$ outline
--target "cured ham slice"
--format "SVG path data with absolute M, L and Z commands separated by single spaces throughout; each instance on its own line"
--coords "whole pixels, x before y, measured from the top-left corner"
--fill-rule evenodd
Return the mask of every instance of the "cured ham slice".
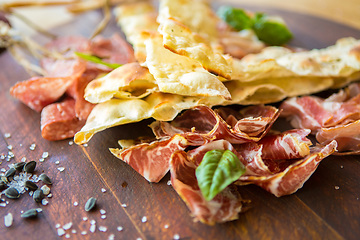
M 338 143 L 338 149 L 339 153 L 334 154 L 360 154 L 360 120 L 346 124 L 333 127 L 326 128 L 322 128 L 321 130 L 317 132 L 316 137 L 317 141 L 323 144 L 329 143 L 332 140 L 336 140 Z
M 43 138 L 52 141 L 65 139 L 73 136 L 76 132 L 80 130 L 83 125 L 85 124 L 85 120 L 80 120 L 76 117 L 75 110 L 75 100 L 69 98 L 60 103 L 54 103 L 49 105 L 45 107 L 41 113 L 41 133 Z
M 198 134 L 211 139 L 225 139 L 232 143 L 240 144 L 241 143 L 260 140 L 269 130 L 272 125 L 279 115 L 280 113 L 276 108 L 260 105 L 252 108 L 257 108 L 258 112 L 264 111 L 265 112 L 270 112 L 271 117 L 259 117 L 256 114 L 255 118 L 249 116 L 245 119 L 236 120 L 239 121 L 233 128 L 218 114 L 210 108 L 205 106 L 198 106 L 186 111 L 175 119 L 172 123 L 162 122 L 153 123 L 152 128 L 154 133 L 158 138 L 166 136 L 170 136 L 181 133 L 184 134 L 191 133 Z M 253 127 L 248 123 L 252 122 Z M 260 124 L 256 126 L 257 122 Z
M 160 141 L 155 141 L 151 143 L 144 143 L 127 148 L 122 150 L 118 149 L 110 149 L 111 153 L 115 156 L 127 163 L 147 180 L 150 182 L 159 182 L 165 175 L 169 170 L 169 166 L 171 155 L 176 151 L 185 149 L 188 144 L 185 138 L 184 138 L 179 135 L 175 135 L 171 138 Z
M 348 154 L 352 153 L 357 154 L 360 152 L 359 138 L 360 134 L 360 128 L 358 127 L 360 118 L 360 83 L 354 83 L 344 90 L 341 90 L 337 93 L 332 95 L 326 99 L 322 99 L 318 97 L 308 96 L 289 99 L 283 102 L 280 107 L 283 111 L 281 116 L 288 117 L 293 127 L 307 128 L 311 129 L 313 134 L 316 134 L 316 139 L 321 143 L 328 143 L 334 140 L 338 140 L 338 152 Z
M 182 151 L 178 151 L 172 155 L 170 166 L 171 178 L 172 185 L 176 191 L 187 205 L 195 219 L 204 223 L 211 225 L 218 223 L 225 222 L 237 219 L 238 213 L 242 211 L 243 202 L 240 195 L 235 186 L 230 186 L 216 196 L 210 201 L 206 201 L 201 192 L 198 185 L 195 173 L 196 165 L 188 157 L 186 153 Z
M 335 140 L 324 146 L 320 146 L 314 147 L 309 155 L 304 158 L 300 160 L 295 162 L 287 167 L 283 171 L 267 176 L 262 176 L 244 175 L 240 177 L 238 184 L 255 184 L 268 191 L 278 197 L 294 193 L 300 188 L 301 188 L 306 181 L 314 172 L 321 161 L 323 159 L 333 153 L 336 149 L 337 143 Z

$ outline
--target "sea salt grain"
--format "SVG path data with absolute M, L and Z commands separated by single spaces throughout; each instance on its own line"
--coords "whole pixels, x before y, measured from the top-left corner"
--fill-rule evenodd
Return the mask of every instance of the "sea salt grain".
M 4 136 L 6 138 L 10 138 L 11 136 L 11 134 L 9 133 L 5 133 Z
M 103 188 L 100 190 L 104 193 L 107 191 L 105 190 L 107 189 Z
M 0 207 L 6 207 L 6 203 L 2 202 L 1 204 L 0 202 Z
M 9 227 L 12 226 L 13 222 L 13 215 L 11 213 L 7 213 L 9 214 L 5 215 L 4 220 L 5 227 Z
M 123 227 L 122 226 L 118 226 L 117 229 L 119 232 L 123 230 Z
M 60 172 L 63 172 L 65 169 L 65 167 L 61 167 L 57 168 Z
M 78 206 L 78 202 L 74 202 L 73 206 L 74 204 L 74 206 Z
M 48 196 L 50 193 L 50 189 L 47 185 L 43 185 L 41 188 L 41 190 L 42 190 L 44 195 Z
M 11 145 L 9 145 L 7 146 L 8 150 L 13 150 L 13 146 Z
M 42 199 L 41 204 L 44 206 L 48 205 L 49 202 L 45 199 Z
M 339 186 L 335 186 L 335 189 L 338 190 L 339 188 Z
M 78 233 L 77 232 L 75 229 L 73 229 L 70 231 L 74 234 Z
M 127 204 L 121 204 L 122 207 L 126 208 L 127 206 Z
M 56 165 L 60 164 L 60 161 L 56 161 L 55 163 Z
M 83 221 L 87 221 L 89 219 L 87 217 L 83 217 Z
M 100 209 L 100 213 L 102 214 L 106 214 L 106 211 L 104 209 Z
M 70 222 L 68 223 L 63 226 L 64 231 L 65 230 L 67 230 L 71 228 L 73 224 L 71 223 L 73 222 Z
M 65 230 L 61 228 L 58 228 L 57 231 L 58 236 L 63 236 L 65 234 Z
M 180 238 L 179 234 L 175 234 L 173 237 L 174 240 L 179 240 Z
M 169 225 L 167 224 L 163 227 L 166 229 L 170 228 L 169 227 Z
M 147 222 L 147 217 L 145 216 L 143 216 L 141 221 L 144 223 Z
M 48 152 L 43 152 L 42 157 L 43 158 L 45 159 L 46 158 L 50 155 L 49 154 Z
M 65 238 L 69 239 L 70 238 L 70 234 L 66 234 L 65 237 Z
M 115 235 L 114 234 L 110 234 L 112 235 L 109 235 L 108 240 L 114 240 L 115 239 Z
M 102 219 L 106 219 L 106 215 L 102 215 L 101 218 Z
M 167 180 L 167 185 L 169 185 L 170 187 L 171 183 L 171 180 L 169 180 L 168 182 Z
M 55 225 L 55 228 L 59 228 L 61 225 L 59 223 Z
M 68 143 L 70 146 L 73 145 L 74 142 L 73 141 L 69 141 L 69 143 Z
M 105 226 L 100 226 L 98 229 L 100 230 L 98 231 L 105 232 L 107 231 L 107 227 Z
M 93 223 L 90 227 L 89 231 L 93 233 L 94 233 L 96 229 L 96 225 L 94 224 Z
M 88 233 L 86 231 L 82 231 L 81 234 L 82 235 L 86 235 Z
M 35 150 L 36 146 L 36 144 L 34 143 L 32 144 L 31 144 L 29 148 L 31 149 L 29 150 L 33 150 L 31 151 Z

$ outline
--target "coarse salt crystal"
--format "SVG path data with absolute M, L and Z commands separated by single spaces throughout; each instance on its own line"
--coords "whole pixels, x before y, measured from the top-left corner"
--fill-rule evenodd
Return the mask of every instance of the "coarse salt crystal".
M 75 229 L 73 229 L 70 231 L 74 234 L 78 233 L 77 232 Z
M 45 199 L 42 199 L 41 204 L 45 206 L 48 205 L 49 202 Z
M 36 146 L 36 144 L 34 143 L 32 144 L 31 144 L 29 148 L 31 149 L 29 150 L 35 150 Z
M 96 221 L 92 219 L 90 222 L 91 226 L 92 225 L 96 224 Z
M 6 207 L 6 203 L 2 202 L 1 204 L 0 202 L 0 207 Z
M 7 146 L 8 150 L 12 150 L 13 148 L 13 146 L 11 145 L 9 145 Z
M 55 163 L 56 165 L 60 164 L 60 161 L 56 161 Z
M 74 204 L 74 206 L 78 206 L 78 202 L 74 202 L 73 206 Z
M 48 152 L 43 152 L 42 157 L 43 158 L 45 159 L 46 158 L 50 155 L 49 154 Z
M 106 214 L 106 211 L 104 209 L 100 209 L 100 213 L 102 214 Z
M 74 142 L 73 141 L 69 141 L 69 143 L 68 143 L 70 146 L 73 145 Z
M 89 231 L 93 233 L 94 233 L 96 229 L 96 225 L 94 224 L 93 223 L 90 227 Z
M 169 227 L 169 225 L 167 224 L 163 227 L 166 229 L 170 228 Z
M 23 157 L 21 160 L 21 162 L 26 162 L 26 157 Z
M 46 160 L 44 158 L 40 158 L 39 161 L 40 162 L 44 162 Z
M 47 197 L 50 198 L 53 196 L 52 193 L 49 193 Z
M 83 217 L 83 221 L 87 221 L 89 219 L 87 217 Z
M 341 164 L 340 168 L 344 168 L 343 164 L 342 166 Z
M 47 185 L 43 185 L 41 188 L 41 190 L 42 190 L 44 195 L 48 196 L 50 193 L 50 189 Z
M 101 219 L 106 219 L 106 215 L 101 215 Z
M 109 235 L 108 240 L 114 240 L 115 239 L 115 235 L 114 234 L 110 234 L 112 235 Z
M 63 224 L 63 229 L 66 230 L 70 229 L 72 227 L 73 223 L 71 222 L 68 223 L 64 225 Z
M 39 213 L 43 211 L 42 208 L 38 208 L 35 210 Z
M 58 228 L 57 231 L 58 236 L 63 236 L 65 234 L 65 230 L 61 228 Z
M 6 138 L 10 138 L 11 136 L 11 134 L 9 133 L 5 133 L 4 136 Z
M 118 226 L 117 229 L 118 231 L 122 231 L 123 229 L 123 227 L 122 226 Z
M 335 189 L 338 190 L 339 188 L 339 186 L 335 186 Z
M 57 168 L 60 172 L 63 172 L 65 169 L 65 167 L 61 167 Z
M 65 238 L 69 239 L 70 238 L 70 234 L 66 234 L 65 237 Z
M 171 183 L 171 180 L 168 180 L 167 182 L 167 186 L 168 184 L 170 187 Z
M 175 234 L 173 237 L 174 240 L 179 240 L 180 238 L 179 234 Z
M 105 232 L 107 231 L 107 227 L 105 226 L 100 226 L 98 229 L 100 230 L 98 231 Z
M 6 227 L 10 227 L 13 223 L 13 215 L 11 213 L 7 213 L 9 214 L 5 215 L 4 219 L 4 223 Z
M 55 225 L 55 228 L 59 228 L 61 225 L 59 223 Z
M 82 235 L 86 235 L 88 233 L 86 231 L 82 231 L 81 234 Z
M 145 216 L 143 216 L 141 220 L 143 223 L 147 222 L 147 217 Z
M 126 205 L 125 203 L 120 205 L 125 208 L 127 207 L 127 204 Z
M 103 188 L 100 190 L 104 193 L 107 191 L 105 190 L 107 189 Z

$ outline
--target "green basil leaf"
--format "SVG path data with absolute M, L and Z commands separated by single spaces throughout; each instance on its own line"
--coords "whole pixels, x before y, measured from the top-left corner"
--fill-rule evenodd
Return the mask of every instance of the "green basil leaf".
M 255 32 L 259 39 L 260 40 L 270 45 L 275 45 L 279 46 L 284 44 L 288 42 L 292 37 L 292 34 L 286 25 L 282 20 L 282 19 L 274 17 L 270 17 L 265 14 L 259 14 L 259 13 L 255 15 L 253 28 Z
M 100 58 L 93 55 L 91 55 L 79 52 L 75 52 L 75 54 L 79 57 L 83 59 L 94 63 L 101 64 L 113 69 L 117 68 L 121 66 L 123 65 L 121 64 L 113 63 L 109 63 L 104 61 Z
M 237 31 L 242 31 L 240 30 L 252 28 L 253 23 L 252 22 L 251 18 L 243 9 L 235 8 L 228 6 L 223 6 L 218 9 L 217 14 L 220 18 L 221 18 Z
M 196 170 L 196 176 L 198 183 L 200 189 L 205 199 L 208 201 L 212 200 L 215 196 L 240 177 L 245 171 L 245 167 L 234 153 L 229 150 L 212 150 L 207 152 L 204 156 L 202 161 Z

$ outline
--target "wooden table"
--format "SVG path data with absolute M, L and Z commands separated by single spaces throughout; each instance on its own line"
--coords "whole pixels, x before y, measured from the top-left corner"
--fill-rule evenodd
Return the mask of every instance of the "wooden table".
M 9 145 L 13 146 L 14 158 L 8 162 L 3 160 L 0 168 L 6 168 L 8 164 L 21 161 L 22 157 L 38 162 L 36 174 L 44 172 L 54 180 L 51 190 L 53 197 L 46 199 L 50 202 L 45 206 L 35 203 L 26 192 L 17 200 L 10 200 L 2 196 L 9 203 L 4 207 L 0 207 L 0 239 L 67 239 L 106 239 L 114 234 L 115 239 L 172 239 L 176 233 L 183 239 L 357 239 L 360 235 L 360 160 L 359 156 L 330 156 L 323 161 L 313 175 L 298 192 L 293 195 L 277 198 L 254 185 L 238 188 L 243 197 L 251 200 L 251 209 L 240 215 L 238 220 L 210 227 L 200 223 L 194 223 L 185 204 L 168 183 L 169 174 L 159 184 L 149 183 L 126 164 L 112 156 L 108 148 L 117 146 L 117 139 L 132 138 L 151 131 L 146 126 L 151 120 L 113 128 L 95 135 L 87 147 L 71 144 L 70 140 L 51 142 L 42 139 L 40 132 L 40 115 L 20 103 L 9 95 L 9 89 L 17 81 L 25 79 L 29 76 L 11 57 L 8 52 L 0 54 L 0 108 L 2 112 L 0 116 L 0 154 L 7 154 Z M 324 47 L 334 43 L 337 38 L 349 36 L 360 38 L 360 32 L 356 29 L 304 14 L 267 8 L 245 6 L 253 10 L 263 10 L 267 12 L 280 14 L 287 21 L 295 36 L 292 45 L 310 48 Z M 93 12 L 77 18 L 71 23 L 55 29 L 59 33 L 89 35 L 93 27 L 100 18 L 99 12 Z M 20 218 L 21 211 L 40 206 L 43 210 L 37 219 L 24 220 Z M 86 200 L 91 197 L 97 198 L 97 210 L 85 213 L 84 207 Z M 11 212 L 15 219 L 11 228 L 6 228 L 3 223 L 4 216 Z M 58 226 L 62 227 L 68 223 L 72 223 L 72 227 L 62 236 L 58 236 Z M 113 23 L 106 29 L 105 36 L 118 29 Z M 49 152 L 49 157 L 43 162 L 39 162 L 43 152 Z M 90 230 L 92 220 L 96 221 L 96 230 L 93 234 Z M 34 142 L 37 146 L 33 151 L 29 148 Z M 5 133 L 10 133 L 12 137 L 4 137 Z M 106 214 L 101 214 L 100 209 L 106 210 Z M 59 171 L 59 167 L 64 167 L 65 171 Z

